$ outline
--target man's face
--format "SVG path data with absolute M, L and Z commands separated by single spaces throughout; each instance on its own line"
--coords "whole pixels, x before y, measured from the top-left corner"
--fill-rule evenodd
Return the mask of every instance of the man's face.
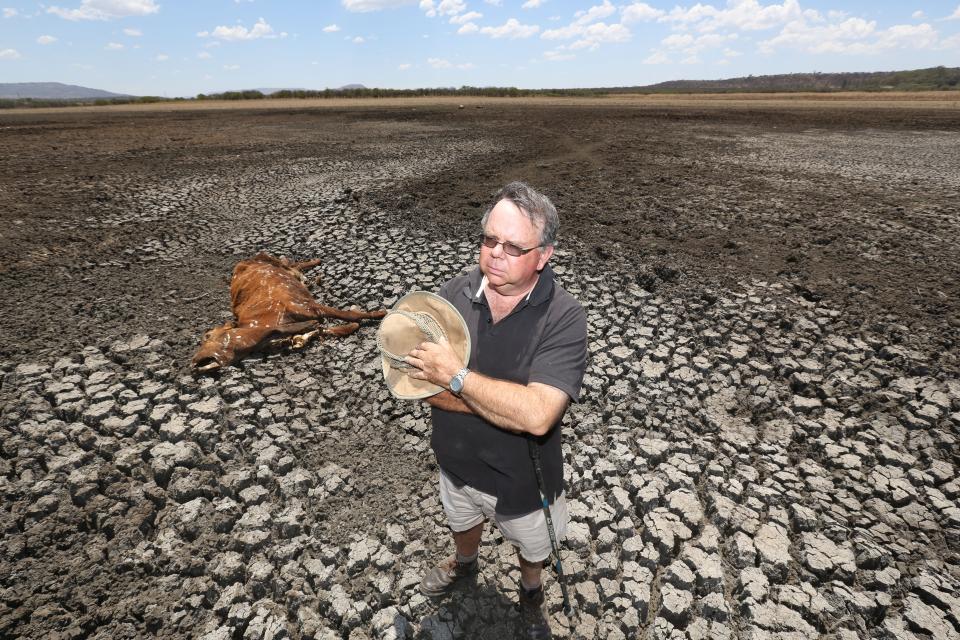
M 540 247 L 520 256 L 511 256 L 504 251 L 502 243 L 490 249 L 481 243 L 479 264 L 490 285 L 503 295 L 516 295 L 524 292 L 535 283 L 538 273 L 546 264 L 553 252 L 553 247 Z M 537 247 L 540 243 L 540 231 L 515 204 L 507 200 L 500 200 L 492 210 L 488 218 L 484 233 L 502 242 L 509 242 L 522 248 Z

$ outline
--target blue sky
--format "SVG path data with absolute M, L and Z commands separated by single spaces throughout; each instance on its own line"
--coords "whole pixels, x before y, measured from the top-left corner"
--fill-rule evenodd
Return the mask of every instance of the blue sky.
M 960 0 L 917 2 L 802 0 L 726 0 L 623 2 L 604 0 L 319 0 L 308 2 L 265 0 L 58 0 L 47 2 L 0 0 L 0 82 L 56 81 L 139 95 L 193 96 L 197 93 L 256 87 L 296 87 L 316 89 L 359 83 L 369 87 L 512 86 L 527 88 L 643 85 L 671 79 L 701 79 L 811 71 L 872 71 L 960 65 Z

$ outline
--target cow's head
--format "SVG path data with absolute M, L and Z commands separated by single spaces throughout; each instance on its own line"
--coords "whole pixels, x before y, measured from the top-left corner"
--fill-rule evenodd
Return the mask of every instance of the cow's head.
M 211 329 L 204 333 L 200 346 L 194 355 L 191 364 L 194 370 L 202 373 L 216 370 L 222 367 L 228 366 L 238 359 L 235 336 L 236 330 L 232 321 L 221 326 Z
M 194 370 L 201 373 L 213 371 L 232 364 L 240 360 L 252 351 L 260 347 L 277 334 L 277 328 L 268 326 L 257 326 L 237 327 L 232 321 L 205 332 L 200 346 L 192 359 L 192 366 Z

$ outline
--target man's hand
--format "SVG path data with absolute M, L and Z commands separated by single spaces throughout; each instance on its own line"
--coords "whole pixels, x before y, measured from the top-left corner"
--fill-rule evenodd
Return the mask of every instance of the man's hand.
M 406 374 L 412 378 L 428 381 L 448 390 L 450 381 L 464 365 L 452 349 L 447 341 L 443 339 L 441 343 L 423 342 L 410 351 L 405 361 L 417 369 Z
M 472 371 L 464 380 L 464 389 L 459 398 L 449 393 L 449 382 L 464 365 L 446 341 L 439 343 L 425 342 L 420 344 L 408 354 L 404 361 L 417 368 L 406 373 L 412 378 L 426 380 L 445 389 L 431 404 L 439 408 L 467 413 L 467 409 L 502 429 L 517 433 L 528 433 L 539 436 L 546 434 L 562 416 L 569 402 L 567 393 L 548 385 L 537 383 L 526 385 L 491 378 Z

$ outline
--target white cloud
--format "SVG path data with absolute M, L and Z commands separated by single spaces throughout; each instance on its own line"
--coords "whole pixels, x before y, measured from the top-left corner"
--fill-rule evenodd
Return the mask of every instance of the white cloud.
M 239 41 L 252 40 L 264 38 L 269 39 L 280 37 L 285 37 L 286 33 L 277 34 L 272 27 L 263 18 L 259 18 L 256 24 L 249 30 L 245 27 L 241 25 L 231 27 L 223 26 L 217 26 L 212 32 L 204 31 L 198 33 L 198 37 L 210 37 L 226 41 Z
M 528 0 L 521 5 L 521 9 L 533 9 L 538 8 L 544 4 L 548 0 Z
M 46 9 L 47 12 L 68 20 L 108 20 L 132 16 L 144 16 L 158 12 L 160 8 L 153 0 L 81 0 L 80 8 L 74 9 L 69 9 L 53 6 Z
M 581 25 L 569 25 L 556 29 L 552 29 L 546 30 L 541 34 L 541 38 L 549 40 L 556 39 L 570 39 L 578 35 L 584 31 Z
M 941 41 L 938 47 L 941 50 L 945 50 L 960 49 L 960 33 L 957 33 Z
M 479 27 L 475 23 L 469 22 L 460 27 L 457 32 L 458 34 L 463 35 L 474 33 L 479 31 Z
M 575 59 L 576 56 L 566 51 L 562 47 L 557 49 L 545 51 L 543 56 L 546 61 L 557 62 Z
M 760 43 L 760 49 L 764 52 L 770 52 L 781 47 L 797 48 L 814 53 L 822 53 L 833 50 L 837 51 L 842 50 L 851 44 L 860 41 L 873 35 L 876 29 L 876 22 L 869 22 L 860 18 L 850 18 L 840 23 L 815 26 L 809 25 L 806 21 L 798 20 L 785 25 L 778 35 Z
M 654 8 L 647 4 L 642 2 L 638 2 L 622 8 L 621 13 L 621 23 L 628 24 L 635 22 L 649 21 L 662 17 L 665 12 L 659 9 Z
M 232 71 L 239 70 L 241 66 L 233 64 L 235 65 L 225 65 L 224 64 L 223 69 L 230 71 Z
M 342 0 L 341 5 L 350 12 L 369 12 L 387 9 L 392 9 L 415 4 L 417 0 Z
M 673 34 L 663 39 L 660 43 L 670 49 L 681 50 L 689 56 L 694 56 L 702 50 L 719 47 L 727 42 L 738 38 L 738 34 L 721 34 L 709 33 L 698 36 L 694 36 L 688 33 L 683 34 Z
M 124 45 L 120 43 L 110 42 L 104 48 L 108 50 L 116 51 L 124 49 Z
M 540 37 L 544 39 L 564 39 L 581 38 L 570 47 L 581 48 L 587 47 L 594 49 L 602 42 L 621 42 L 629 40 L 631 36 L 630 30 L 621 23 L 609 24 L 601 22 L 596 22 L 616 12 L 616 7 L 607 0 L 601 5 L 596 5 L 586 10 L 578 11 L 573 22 L 567 26 L 544 31 Z
M 134 28 L 124 28 L 123 31 L 124 34 L 131 37 L 138 37 L 142 36 L 141 30 Z
M 939 39 L 939 35 L 931 25 L 925 23 L 917 25 L 894 25 L 879 33 L 879 37 L 876 44 L 882 50 L 898 48 L 917 49 L 929 49 L 934 47 Z
M 656 51 L 642 61 L 643 64 L 653 65 L 660 64 L 665 64 L 670 63 L 670 59 L 664 52 L 660 51 Z
M 4 49 L 0 51 L 0 59 L 17 59 L 21 57 L 20 53 L 14 49 Z
M 351 39 L 351 41 L 355 44 L 361 44 L 365 42 L 365 39 L 361 36 L 357 36 Z
M 466 3 L 462 0 L 442 0 L 436 5 L 433 0 L 420 0 L 419 5 L 420 9 L 423 10 L 428 17 L 443 16 L 454 16 L 466 11 Z
M 595 50 L 603 43 L 619 43 L 629 41 L 631 37 L 631 33 L 628 28 L 623 25 L 618 23 L 612 24 L 601 23 L 590 24 L 585 28 L 581 38 L 570 45 L 570 49 L 574 50 L 586 48 L 591 50 Z
M 169 59 L 169 55 L 165 54 L 158 54 L 155 59 L 159 62 L 163 62 Z
M 804 18 L 816 21 L 823 18 L 816 10 L 802 10 L 798 0 L 784 0 L 782 4 L 761 5 L 758 0 L 728 0 L 726 8 L 719 9 L 709 4 L 696 4 L 688 8 L 677 6 L 668 13 L 660 17 L 660 21 L 673 23 L 705 32 L 725 28 L 740 30 L 764 30 L 777 27 Z
M 661 40 L 661 43 L 671 48 L 682 48 L 691 45 L 695 39 L 691 34 L 673 34 Z
M 398 70 L 402 71 L 406 71 L 410 69 L 413 65 L 409 63 L 403 63 L 399 65 L 398 66 Z
M 4 18 L 10 18 L 14 17 L 19 14 L 17 8 L 3 8 L 2 10 Z
M 462 25 L 472 21 L 483 17 L 481 13 L 473 11 L 460 15 L 454 16 L 449 20 L 450 23 L 455 24 L 460 24 Z
M 834 53 L 859 54 L 873 54 L 896 49 L 935 49 L 941 46 L 938 33 L 927 22 L 916 25 L 895 25 L 879 31 L 875 21 L 869 21 L 859 18 L 849 18 L 839 23 L 811 25 L 801 19 L 786 25 L 777 36 L 759 43 L 762 52 L 769 53 L 780 48 L 791 48 L 815 54 Z
M 949 20 L 953 20 L 960 19 L 960 5 L 957 6 L 957 7 L 951 15 L 944 19 Z
M 337 32 L 341 30 L 339 26 L 335 24 L 330 24 L 322 29 L 323 32 L 332 33 Z
M 510 18 L 507 22 L 498 27 L 484 27 L 480 29 L 480 33 L 484 34 L 496 39 L 503 38 L 517 39 L 530 37 L 539 32 L 540 27 L 536 25 L 524 25 L 520 23 L 515 18 Z
M 36 39 L 38 44 L 45 45 L 51 44 L 57 41 L 56 37 L 48 35 L 42 35 Z
M 741 56 L 742 54 L 741 52 L 728 48 L 723 50 L 723 55 L 728 58 L 732 58 Z
M 497 6 L 498 7 L 502 5 L 502 0 L 484 0 L 484 2 L 493 6 Z
M 923 10 L 916 10 L 911 16 L 912 18 L 917 19 L 922 19 L 926 16 Z M 960 9 L 960 7 L 957 8 Z
M 608 0 L 604 0 L 603 5 L 596 5 L 586 10 L 582 10 L 575 13 L 576 19 L 573 24 L 585 25 L 607 17 L 611 15 L 616 11 L 616 7 Z
M 209 52 L 205 51 L 202 51 L 197 54 L 197 58 L 200 59 L 208 59 L 212 58 L 212 56 Z
M 439 58 L 428 58 L 427 63 L 432 67 L 436 69 L 450 69 L 455 68 L 465 70 L 474 68 L 473 63 L 463 63 L 455 64 L 445 59 Z
M 680 60 L 680 64 L 690 65 L 698 64 L 702 63 L 698 56 L 692 55 L 687 57 Z

